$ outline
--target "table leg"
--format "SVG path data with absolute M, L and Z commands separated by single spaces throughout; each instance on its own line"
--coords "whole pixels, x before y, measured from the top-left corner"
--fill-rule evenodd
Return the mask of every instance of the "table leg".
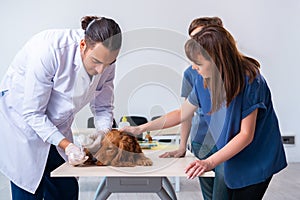
M 162 177 L 162 188 L 166 190 L 166 192 L 167 190 L 169 194 L 173 200 L 177 200 L 176 194 L 172 185 L 170 181 L 167 177 Z
M 175 191 L 178 192 L 180 191 L 180 177 L 175 177 Z
M 104 177 L 102 181 L 99 184 L 94 197 L 94 200 L 106 200 L 111 194 L 111 193 L 106 187 L 106 179 L 108 178 Z
M 105 177 L 99 185 L 94 196 L 94 200 L 106 200 L 112 193 L 117 192 L 117 193 L 121 192 L 126 193 L 135 192 L 137 193 L 142 192 L 154 192 L 163 200 L 177 200 L 176 194 L 172 185 L 167 177 Z
M 164 188 L 160 188 L 162 189 L 158 192 L 157 193 L 157 194 L 160 198 L 162 200 L 174 200 L 176 199 L 172 199 L 168 193 Z

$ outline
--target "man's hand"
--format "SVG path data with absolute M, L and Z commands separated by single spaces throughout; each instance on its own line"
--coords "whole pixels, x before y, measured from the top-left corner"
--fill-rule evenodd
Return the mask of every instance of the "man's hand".
M 79 147 L 72 143 L 71 143 L 65 148 L 65 152 L 68 157 L 68 160 L 69 164 L 76 166 L 77 165 L 83 164 L 88 158 L 85 154 Z

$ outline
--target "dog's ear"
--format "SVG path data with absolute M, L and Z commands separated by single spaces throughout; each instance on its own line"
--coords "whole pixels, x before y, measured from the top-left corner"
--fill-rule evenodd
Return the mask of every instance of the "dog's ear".
M 104 137 L 103 141 L 102 139 L 102 144 L 99 150 L 98 151 L 94 156 L 97 160 L 96 166 L 97 165 L 111 165 L 112 160 L 114 159 L 117 153 L 119 148 L 115 145 L 112 143 L 113 139 L 113 134 L 109 133 Z
M 117 154 L 114 159 L 113 158 L 112 164 L 116 166 L 122 166 L 126 167 L 131 166 L 135 166 L 134 157 L 134 155 L 135 153 L 131 151 L 132 146 L 130 145 L 130 141 L 128 141 L 129 138 L 125 136 L 123 136 L 119 143 L 118 153 Z
M 136 138 L 134 136 L 133 141 L 133 143 L 132 141 L 134 148 L 134 152 L 137 153 L 142 153 L 142 150 Z

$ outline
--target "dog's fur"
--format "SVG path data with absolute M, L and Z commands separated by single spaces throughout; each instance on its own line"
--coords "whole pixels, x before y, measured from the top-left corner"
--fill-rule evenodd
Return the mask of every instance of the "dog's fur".
M 144 155 L 140 146 L 136 138 L 129 134 L 124 132 L 120 132 L 117 130 L 113 130 L 107 133 L 101 143 L 101 146 L 97 153 L 93 156 L 97 161 L 94 163 L 99 166 L 106 165 L 121 167 L 130 167 L 139 165 L 142 166 L 148 166 L 152 165 L 152 161 Z M 90 156 L 87 163 L 91 164 L 91 154 L 86 154 Z

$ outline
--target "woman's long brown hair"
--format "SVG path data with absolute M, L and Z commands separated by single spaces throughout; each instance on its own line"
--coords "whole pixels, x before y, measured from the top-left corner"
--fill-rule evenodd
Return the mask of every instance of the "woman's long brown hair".
M 212 62 L 212 76 L 209 78 L 204 80 L 206 85 L 210 88 L 212 105 L 211 112 L 216 112 L 225 102 L 226 104 L 227 108 L 232 101 L 244 88 L 246 75 L 249 77 L 251 83 L 259 72 L 260 64 L 255 59 L 245 56 L 238 51 L 235 41 L 231 34 L 227 30 L 220 26 L 208 25 L 186 42 L 185 47 L 186 54 L 189 59 L 197 64 L 197 56 L 200 54 L 206 59 Z

